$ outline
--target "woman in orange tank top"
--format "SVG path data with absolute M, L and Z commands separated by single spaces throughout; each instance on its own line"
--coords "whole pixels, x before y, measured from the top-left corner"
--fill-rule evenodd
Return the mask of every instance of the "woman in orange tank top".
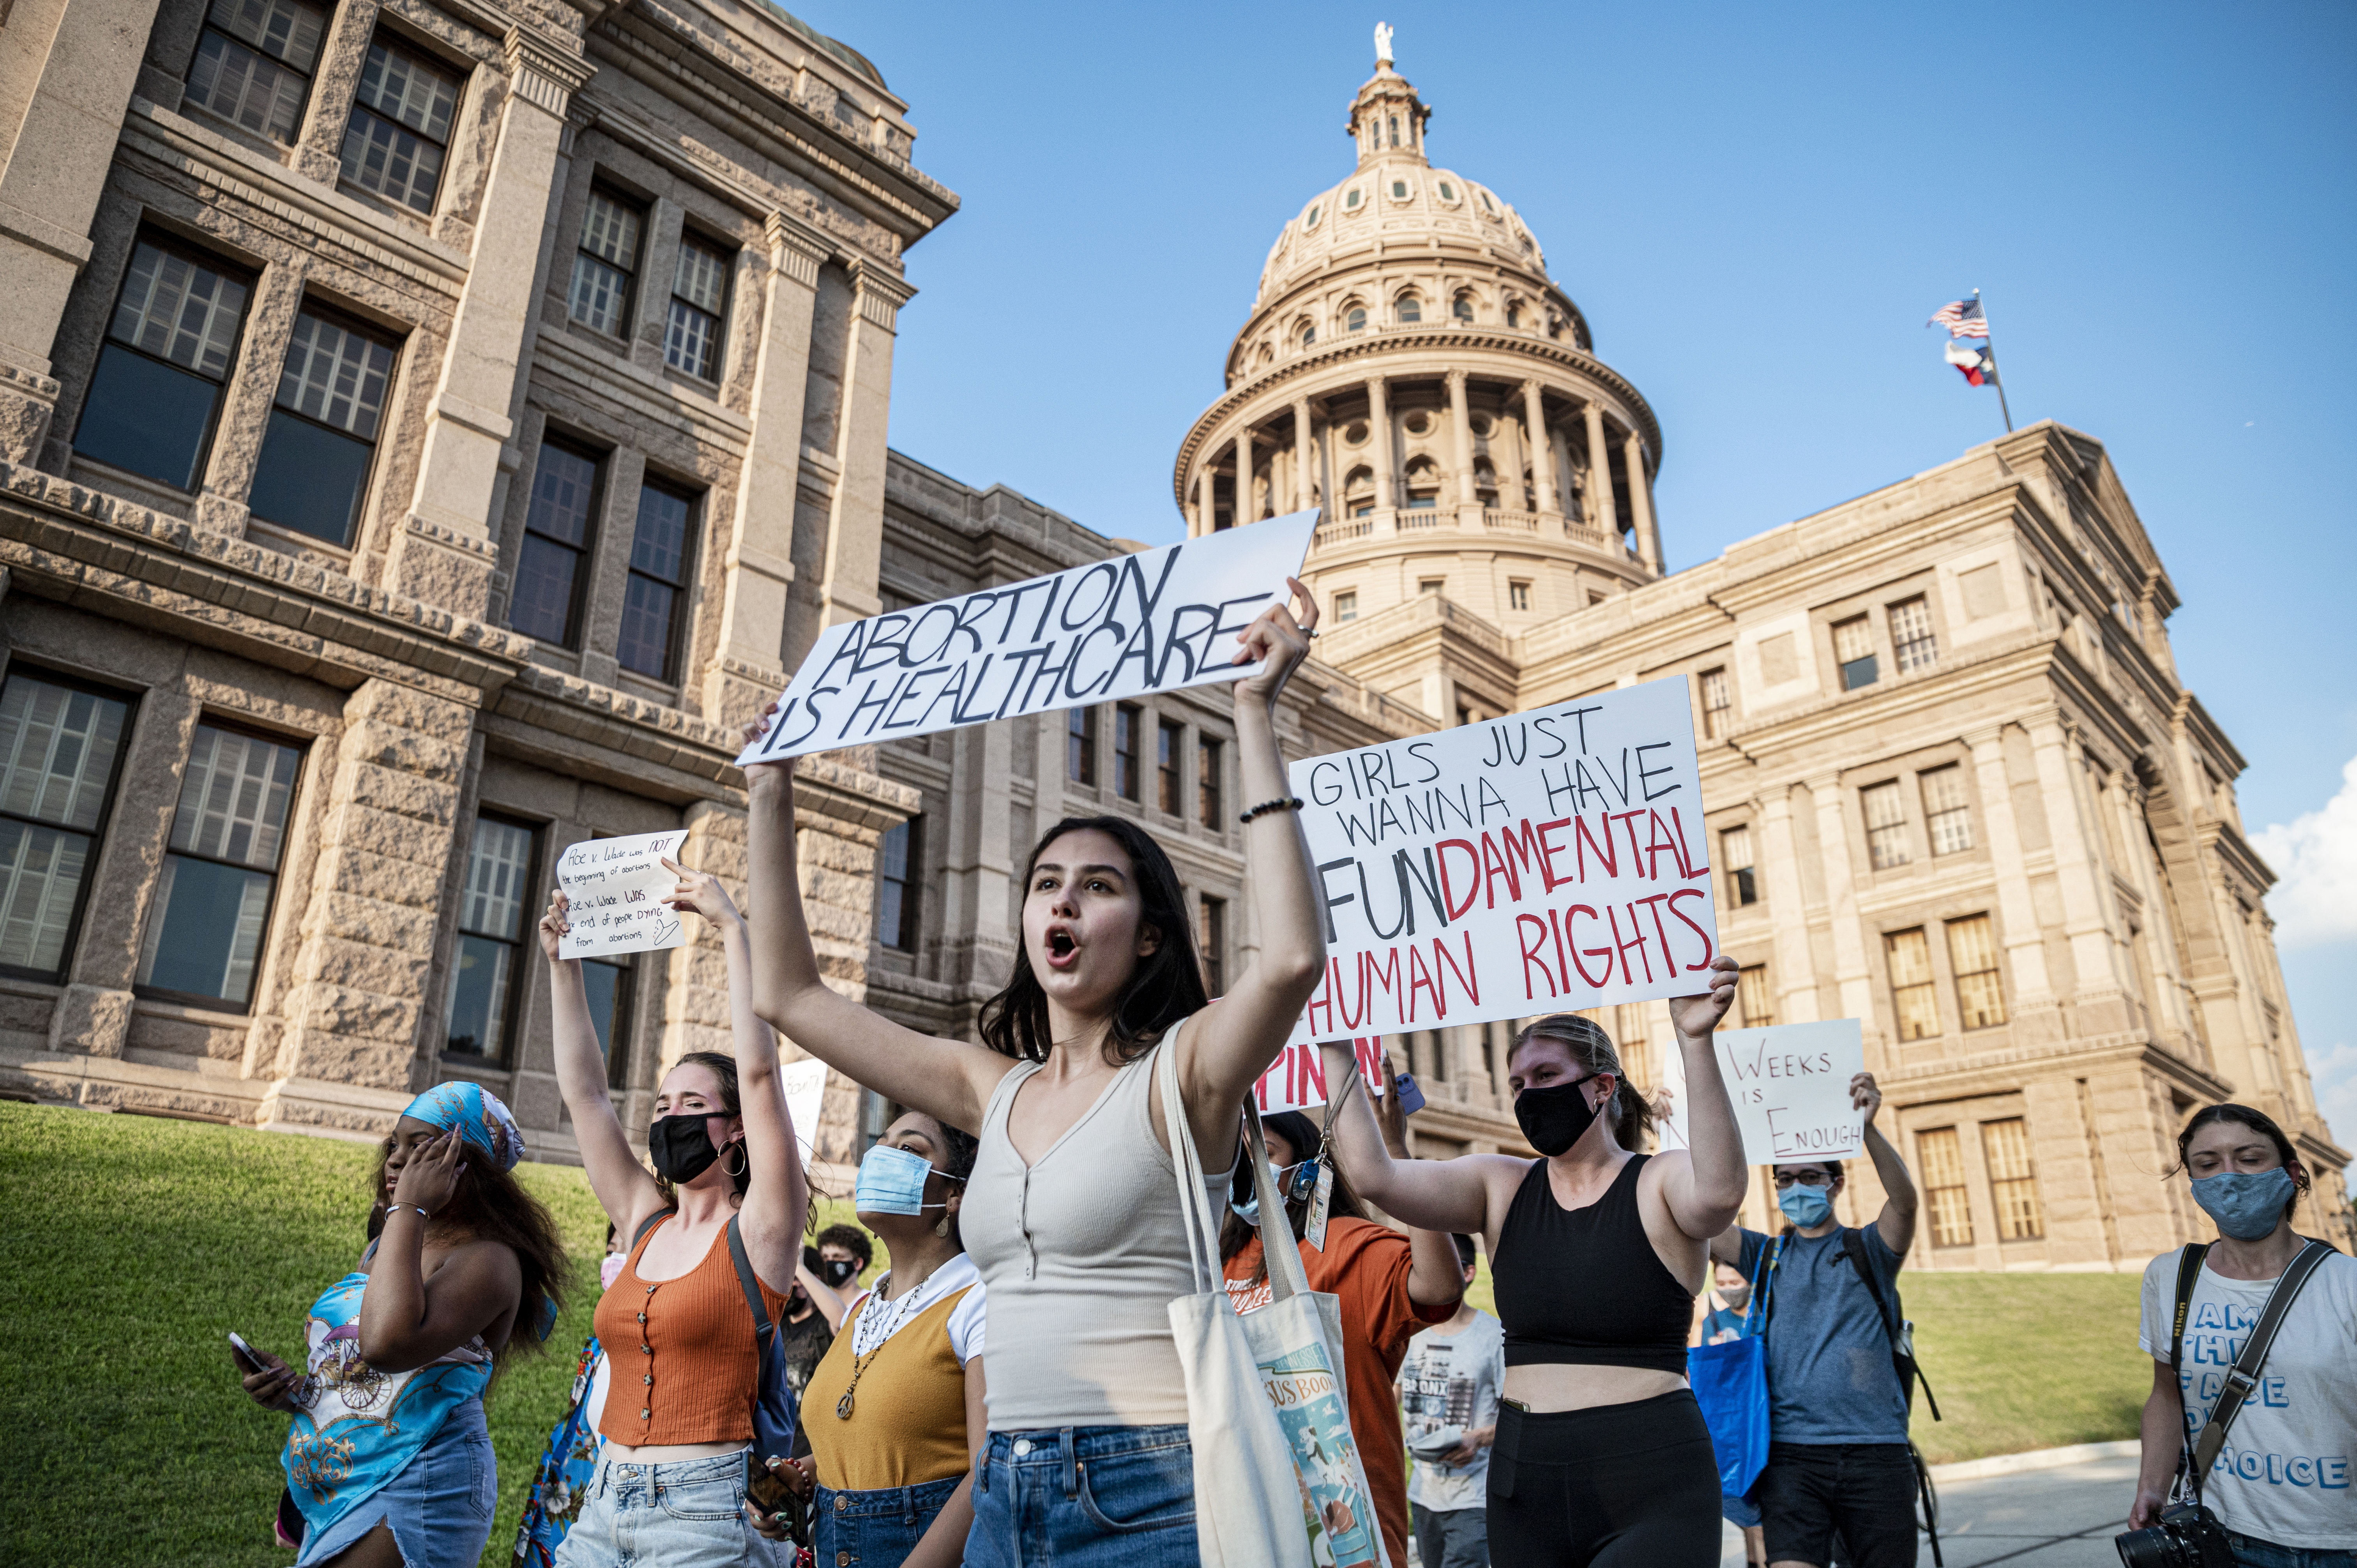
M 660 1179 L 645 1171 L 615 1112 L 577 960 L 558 957 L 567 925 L 565 895 L 556 892 L 539 931 L 551 964 L 556 1073 L 592 1187 L 620 1235 L 631 1240 L 627 1264 L 598 1303 L 594 1326 L 610 1364 L 610 1390 L 599 1424 L 604 1444 L 578 1516 L 554 1558 L 556 1568 L 611 1568 L 626 1561 L 772 1565 L 777 1557 L 742 1514 L 759 1373 L 752 1321 L 725 1233 L 734 1218 L 773 1323 L 786 1316 L 788 1284 L 796 1279 L 808 1191 L 779 1076 L 775 1036 L 752 1015 L 745 921 L 717 880 L 664 862 L 681 878 L 667 901 L 700 914 L 716 929 L 729 971 L 734 1054 L 689 1052 L 660 1083 L 647 1144 Z M 815 1301 L 826 1287 L 803 1273 Z

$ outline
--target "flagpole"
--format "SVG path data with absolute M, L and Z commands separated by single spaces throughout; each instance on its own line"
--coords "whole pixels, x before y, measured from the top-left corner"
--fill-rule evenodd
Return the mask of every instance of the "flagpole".
M 1997 371 L 1995 380 L 1999 392 L 2001 412 L 2008 434 L 2013 433 L 2014 427 L 2010 415 L 2001 371 L 1997 366 L 1994 353 L 1993 328 L 1991 328 L 1988 353 L 1992 370 Z M 1984 325 L 1988 324 L 1985 304 L 1980 311 Z M 1975 302 L 1980 302 L 1981 292 L 1976 288 L 1973 291 Z

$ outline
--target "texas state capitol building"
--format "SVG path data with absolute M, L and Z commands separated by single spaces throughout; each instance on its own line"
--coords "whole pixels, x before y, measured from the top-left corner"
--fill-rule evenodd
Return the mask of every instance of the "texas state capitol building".
M 543 1157 L 568 1158 L 533 923 L 556 852 L 582 838 L 687 827 L 686 859 L 744 887 L 736 732 L 825 625 L 1130 549 L 1000 487 L 976 490 L 884 445 L 906 255 L 958 202 L 914 165 L 908 110 L 870 60 L 758 0 L 650 0 L 623 9 L 546 0 L 16 0 L 0 99 L 0 1091 L 48 1101 L 368 1138 L 425 1083 L 474 1078 L 506 1096 Z M 1287 223 L 1217 403 L 1182 443 L 1174 491 L 1198 532 L 1312 503 L 1329 513 L 1308 566 L 1332 627 L 1281 718 L 1290 755 L 1340 750 L 1663 674 L 1696 674 L 1729 946 L 1746 958 L 1749 1016 L 1861 1015 L 1909 1154 L 1933 1187 L 1932 1266 L 2125 1266 L 2195 1230 L 2158 1180 L 2173 1126 L 2192 1103 L 2233 1091 L 2282 1115 L 2333 1192 L 2344 1160 L 2315 1112 L 2230 789 L 2241 760 L 2171 674 L 2161 621 L 2174 596 L 2098 446 L 2049 424 L 1664 580 L 1649 494 L 1663 437 L 1501 198 L 1426 164 L 1424 106 L 1385 62 L 1352 107 L 1359 170 Z M 1170 845 L 1215 982 L 1251 960 L 1227 694 L 1210 689 L 807 760 L 799 799 L 813 921 L 835 983 L 918 1027 L 965 1034 L 1015 952 L 1021 862 L 1036 832 L 1070 811 L 1128 811 Z M 640 1127 L 664 1061 L 725 1041 L 725 969 L 712 941 L 591 972 L 613 1081 Z M 1408 1043 L 1436 1103 L 1415 1124 L 1426 1153 L 1515 1144 L 1497 1025 Z M 888 1110 L 838 1079 L 827 1092 L 818 1152 L 837 1179 Z M 1609 1017 L 1643 1072 L 1667 1036 L 1658 1006 Z

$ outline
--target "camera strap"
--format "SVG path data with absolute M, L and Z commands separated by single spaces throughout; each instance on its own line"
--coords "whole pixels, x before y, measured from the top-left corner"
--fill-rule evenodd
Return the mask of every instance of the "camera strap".
M 2334 1249 L 2310 1239 L 2280 1276 L 2224 1382 L 2209 1417 L 2190 1447 L 2187 1478 L 2192 1497 L 2199 1503 L 2202 1479 L 2215 1464 L 2228 1431 L 2257 1380 L 2274 1339 L 2302 1285 Z M 2171 1343 L 2173 1369 L 2181 1359 L 2183 1327 L 2207 1248 L 2189 1246 L 2180 1266 Z

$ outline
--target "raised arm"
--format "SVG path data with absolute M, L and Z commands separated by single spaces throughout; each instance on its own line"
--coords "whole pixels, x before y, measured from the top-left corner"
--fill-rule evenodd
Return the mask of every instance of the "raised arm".
M 1422 1306 L 1451 1305 L 1461 1300 L 1466 1286 L 1452 1234 L 1409 1225 L 1411 1267 L 1406 1287 L 1410 1300 Z M 1398 1078 L 1394 1073 L 1390 1092 L 1383 1097 L 1378 1120 L 1387 1153 L 1395 1164 L 1413 1158 L 1406 1137 L 1405 1116 L 1397 1089 Z
M 400 1174 L 362 1300 L 357 1326 L 360 1353 L 377 1372 L 401 1372 L 427 1365 L 481 1334 L 496 1345 L 503 1343 L 521 1305 L 522 1270 L 511 1247 L 480 1240 L 457 1248 L 428 1276 L 423 1271 L 423 1249 L 428 1222 L 424 1211 L 438 1212 L 452 1200 L 468 1152 L 460 1134 L 449 1131 L 411 1154 Z
M 1334 1154 L 1359 1195 L 1411 1228 L 1442 1233 L 1463 1232 L 1491 1236 L 1492 1191 L 1502 1179 L 1507 1202 L 1529 1163 L 1499 1155 L 1471 1155 L 1446 1161 L 1394 1159 L 1378 1123 L 1369 1090 L 1360 1077 L 1349 1041 L 1321 1043 Z
M 940 1039 L 905 1028 L 834 993 L 824 983 L 800 897 L 791 764 L 758 764 L 747 769 L 749 798 L 749 893 L 754 913 L 751 954 L 753 1007 L 758 1015 L 802 1048 L 889 1100 L 969 1133 L 978 1133 L 988 1096 L 1013 1062 L 976 1046 Z
M 1707 993 L 1672 999 L 1669 1006 L 1686 1076 L 1688 1151 L 1670 1151 L 1656 1159 L 1663 1171 L 1661 1193 L 1676 1229 L 1695 1241 L 1709 1241 L 1720 1236 L 1738 1216 L 1748 1176 L 1738 1126 L 1718 1068 L 1714 1043 L 1715 1029 L 1734 1001 L 1739 969 L 1734 958 L 1722 953 L 1713 961 Z
M 667 858 L 662 863 L 680 878 L 667 900 L 674 909 L 697 912 L 716 928 L 723 944 L 729 985 L 732 1041 L 751 1176 L 737 1218 L 755 1273 L 773 1285 L 793 1279 L 801 1264 L 800 1238 L 808 1204 L 807 1177 L 782 1090 L 775 1034 L 755 1013 L 748 926 L 724 886 L 711 875 L 685 869 Z
M 1297 811 L 1280 808 L 1255 816 L 1244 828 L 1247 868 L 1260 952 L 1227 993 L 1202 1011 L 1179 1036 L 1181 1091 L 1197 1140 L 1206 1149 L 1231 1139 L 1244 1095 L 1276 1058 L 1318 981 L 1326 957 L 1321 908 Z M 1291 789 L 1275 726 L 1275 709 L 1286 681 L 1305 658 L 1318 617 L 1316 598 L 1306 585 L 1288 577 L 1288 585 L 1305 607 L 1298 622 L 1285 602 L 1274 603 L 1240 635 L 1238 661 L 1265 660 L 1261 672 L 1234 684 L 1234 702 L 1242 790 L 1245 809 L 1290 798 Z
M 1849 1085 L 1855 1107 L 1865 1113 L 1864 1144 L 1886 1192 L 1886 1201 L 1876 1222 L 1882 1240 L 1893 1253 L 1904 1258 L 1911 1244 L 1920 1201 L 1918 1191 L 1900 1154 L 1874 1124 L 1883 1098 L 1871 1072 L 1860 1072 Z
M 580 960 L 559 958 L 561 940 L 568 929 L 566 894 L 556 890 L 538 928 L 541 944 L 549 962 L 555 1073 L 591 1187 L 626 1245 L 633 1243 L 642 1223 L 664 1207 L 662 1190 L 636 1155 L 614 1109 L 608 1088 L 608 1067 L 589 1011 Z

